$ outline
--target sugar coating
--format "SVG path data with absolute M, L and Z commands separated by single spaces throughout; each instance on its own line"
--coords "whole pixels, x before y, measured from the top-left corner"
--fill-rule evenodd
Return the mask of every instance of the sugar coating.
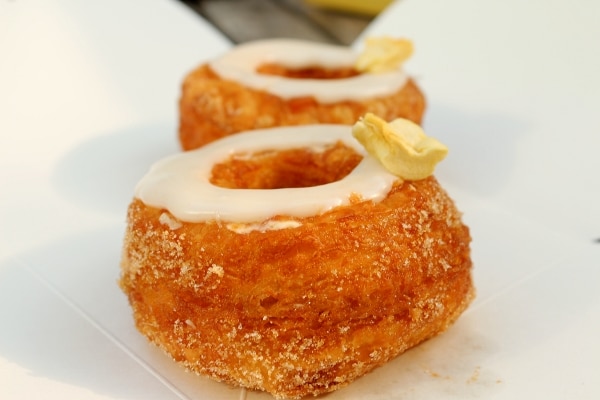
M 175 230 L 160 221 L 164 210 L 149 207 L 135 199 L 130 206 L 123 253 L 121 286 L 130 299 L 138 329 L 174 359 L 196 373 L 237 386 L 269 392 L 278 398 L 296 398 L 328 392 L 344 386 L 421 342 L 444 331 L 461 314 L 473 297 L 468 229 L 461 221 L 461 213 L 432 176 L 420 181 L 397 183 L 382 202 L 357 202 L 314 217 L 301 219 L 301 225 L 290 229 L 237 233 L 216 222 L 188 223 L 180 221 L 181 227 Z

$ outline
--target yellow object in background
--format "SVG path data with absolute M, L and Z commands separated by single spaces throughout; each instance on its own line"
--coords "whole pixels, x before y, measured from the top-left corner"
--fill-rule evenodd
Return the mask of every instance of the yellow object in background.
M 390 4 L 391 4 L 393 0 L 304 0 L 308 3 L 317 6 L 342 11 L 363 14 L 371 16 L 375 16 Z
M 374 73 L 378 73 L 392 71 L 398 69 L 402 63 L 408 59 L 413 54 L 413 47 L 412 42 L 406 39 L 397 39 L 389 37 L 368 37 L 366 40 L 366 45 L 364 49 L 359 55 L 354 64 L 355 69 L 361 72 Z

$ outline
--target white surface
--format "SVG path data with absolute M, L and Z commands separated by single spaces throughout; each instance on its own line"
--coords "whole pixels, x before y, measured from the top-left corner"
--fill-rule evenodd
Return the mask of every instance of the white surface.
M 328 398 L 335 399 L 461 399 L 600 398 L 598 379 L 600 352 L 600 244 L 593 241 L 600 236 L 600 118 L 600 53 L 598 49 L 600 2 L 545 1 L 401 0 L 376 21 L 369 32 L 409 36 L 415 41 L 416 53 L 407 66 L 416 75 L 430 102 L 424 125 L 430 134 L 446 141 L 452 151 L 438 169 L 438 177 L 453 195 L 472 229 L 478 299 L 449 332 L 418 347 Z M 138 179 L 154 160 L 178 150 L 176 139 L 176 104 L 182 75 L 199 62 L 228 48 L 227 42 L 179 4 L 167 1 L 5 1 L 0 1 L 0 399 L 94 399 L 185 398 L 238 399 L 241 391 L 186 373 L 140 337 L 133 327 L 130 310 L 116 283 L 125 209 Z M 270 398 L 265 394 L 248 393 L 248 399 Z

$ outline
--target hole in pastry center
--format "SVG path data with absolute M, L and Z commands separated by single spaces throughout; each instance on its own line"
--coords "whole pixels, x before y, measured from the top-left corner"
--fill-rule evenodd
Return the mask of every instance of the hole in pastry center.
M 341 79 L 348 78 L 360 75 L 360 72 L 352 67 L 336 68 L 326 68 L 322 66 L 313 66 L 298 68 L 287 67 L 283 65 L 274 63 L 267 63 L 259 66 L 256 71 L 261 74 L 281 76 L 283 77 L 295 79 Z
M 271 150 L 248 154 L 240 154 L 234 155 L 225 161 L 214 165 L 212 169 L 210 182 L 217 186 L 234 189 L 267 189 L 311 187 L 334 182 L 342 179 L 350 173 L 363 158 L 355 150 L 340 142 L 332 145 L 317 149 L 309 148 L 300 148 L 281 150 Z

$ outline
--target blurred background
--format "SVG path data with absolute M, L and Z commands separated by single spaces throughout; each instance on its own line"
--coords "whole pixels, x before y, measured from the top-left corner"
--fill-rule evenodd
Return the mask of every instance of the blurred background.
M 372 20 L 392 0 L 225 0 L 180 0 L 210 22 L 235 43 L 271 37 L 282 37 L 303 39 L 334 44 L 350 45 Z

